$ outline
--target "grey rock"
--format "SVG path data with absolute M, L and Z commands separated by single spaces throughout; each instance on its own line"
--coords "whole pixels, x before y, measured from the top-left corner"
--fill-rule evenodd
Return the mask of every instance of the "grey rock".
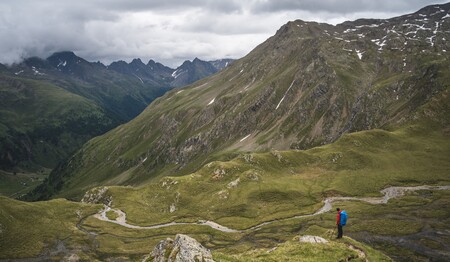
M 306 236 L 302 236 L 299 238 L 299 242 L 314 243 L 327 243 L 329 242 L 325 239 L 321 237 L 309 235 L 304 235 Z
M 155 247 L 150 256 L 154 262 L 199 262 L 197 261 L 205 262 L 214 262 L 210 251 L 204 247 L 198 242 L 194 239 L 186 235 L 181 234 L 177 234 L 174 240 L 168 238 L 162 241 Z

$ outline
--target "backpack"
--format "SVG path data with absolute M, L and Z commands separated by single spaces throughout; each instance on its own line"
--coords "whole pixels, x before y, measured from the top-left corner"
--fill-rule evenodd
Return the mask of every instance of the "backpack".
M 348 218 L 347 214 L 345 210 L 343 210 L 340 214 L 340 224 L 341 226 L 345 226 L 347 222 L 347 218 Z

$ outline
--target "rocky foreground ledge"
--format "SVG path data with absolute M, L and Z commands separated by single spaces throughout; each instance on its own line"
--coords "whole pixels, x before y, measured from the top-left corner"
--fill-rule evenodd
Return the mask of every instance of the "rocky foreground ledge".
M 145 261 L 162 262 L 195 262 L 199 261 L 204 262 L 214 262 L 210 250 L 204 247 L 198 242 L 194 239 L 186 235 L 181 234 L 177 234 L 174 240 L 170 238 L 163 240 L 157 245 Z

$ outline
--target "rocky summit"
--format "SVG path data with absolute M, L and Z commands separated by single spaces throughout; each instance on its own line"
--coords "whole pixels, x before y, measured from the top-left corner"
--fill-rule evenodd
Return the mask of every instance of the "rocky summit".
M 215 75 L 197 82 L 185 88 L 174 90 L 157 100 L 135 119 L 105 135 L 90 141 L 75 155 L 52 174 L 52 181 L 63 189 L 59 195 L 81 197 L 93 182 L 112 184 L 138 184 L 160 174 L 186 174 L 215 159 L 224 159 L 237 152 L 300 149 L 306 149 L 334 142 L 346 133 L 377 128 L 391 130 L 416 118 L 418 110 L 426 104 L 439 103 L 433 99 L 442 94 L 448 87 L 449 46 L 450 30 L 450 4 L 428 6 L 415 13 L 389 19 L 364 19 L 333 25 L 297 20 L 282 26 L 275 34 L 247 55 Z M 46 188 L 55 187 L 47 183 Z M 41 187 L 40 191 L 50 191 Z

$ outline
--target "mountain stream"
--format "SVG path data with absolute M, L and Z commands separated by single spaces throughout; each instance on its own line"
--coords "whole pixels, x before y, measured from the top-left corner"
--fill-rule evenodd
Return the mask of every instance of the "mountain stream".
M 198 222 L 173 222 L 148 226 L 140 226 L 128 224 L 126 221 L 126 214 L 122 211 L 118 209 L 113 209 L 108 206 L 93 216 L 100 220 L 109 222 L 133 229 L 154 229 L 179 225 L 201 225 L 208 226 L 216 230 L 228 233 L 242 233 L 247 231 L 256 230 L 266 225 L 276 222 L 309 217 L 325 213 L 332 210 L 332 203 L 339 201 L 361 201 L 373 204 L 386 204 L 391 199 L 403 196 L 407 192 L 411 192 L 421 190 L 450 190 L 450 186 L 430 186 L 422 185 L 424 186 L 406 187 L 389 187 L 379 191 L 384 195 L 381 197 L 368 197 L 364 198 L 350 197 L 331 197 L 323 200 L 324 206 L 312 214 L 293 216 L 295 217 L 282 218 L 264 222 L 244 230 L 238 230 L 229 228 L 216 223 L 212 221 L 199 220 Z M 116 219 L 109 219 L 106 214 L 108 211 L 112 211 L 116 213 L 117 217 Z

